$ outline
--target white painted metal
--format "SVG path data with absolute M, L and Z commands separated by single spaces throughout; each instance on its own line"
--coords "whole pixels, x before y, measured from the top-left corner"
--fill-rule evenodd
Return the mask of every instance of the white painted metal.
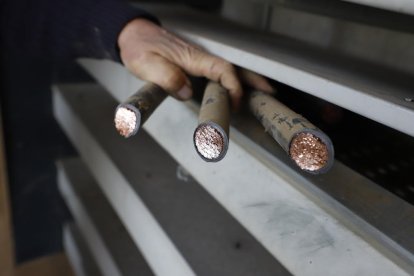
M 106 247 L 101 235 L 89 216 L 82 203 L 73 190 L 69 181 L 64 171 L 59 170 L 58 175 L 58 181 L 59 189 L 72 213 L 78 223 L 80 230 L 84 236 L 94 258 L 96 260 L 102 274 L 108 276 L 121 276 L 122 274 L 112 256 L 110 250 Z
M 201 46 L 209 51 L 242 67 L 244 67 L 268 77 L 328 101 L 398 130 L 414 136 L 414 107 L 409 107 L 402 97 L 397 98 L 400 93 L 395 93 L 395 99 L 392 97 L 384 97 L 384 94 L 388 94 L 386 90 L 381 91 L 374 87 L 370 87 L 368 83 L 358 89 L 336 81 L 330 76 L 309 71 L 296 65 L 292 65 L 278 60 L 278 53 L 272 53 L 270 49 L 263 49 L 263 51 L 253 52 L 249 51 L 248 47 L 244 47 L 242 42 L 233 41 L 233 43 L 222 42 L 213 38 L 212 36 L 205 36 L 201 35 L 195 30 L 183 30 L 177 31 L 181 35 Z M 349 80 L 349 84 L 352 84 L 352 80 Z
M 160 14 L 163 24 L 188 40 L 192 41 L 212 53 L 242 67 L 246 68 L 283 83 L 338 105 L 405 133 L 414 136 L 414 103 L 406 102 L 404 98 L 414 98 L 413 91 L 396 87 L 398 86 L 380 84 L 367 79 L 363 76 L 343 71 L 336 67 L 320 64 L 316 61 L 311 62 L 278 48 L 277 41 L 271 42 L 261 42 L 248 35 L 244 35 L 242 31 L 222 33 L 216 31 L 216 29 L 205 24 L 196 22 L 186 22 L 183 16 L 171 17 Z M 113 86 L 120 82 L 124 83 L 119 87 L 124 87 L 135 82 L 134 77 L 120 69 L 116 69 L 110 77 Z M 92 67 L 102 72 L 114 70 L 107 68 L 98 68 L 102 66 L 109 66 L 109 62 L 98 62 L 92 65 L 90 61 L 86 67 Z M 80 63 L 85 63 L 84 58 Z M 284 39 L 280 36 L 279 41 Z
M 225 159 L 218 164 L 206 164 L 195 155 L 194 149 L 190 147 L 193 127 L 197 117 L 195 112 L 183 104 L 169 98 L 147 124 L 145 128 L 177 160 L 186 167 L 201 184 L 283 264 L 295 275 L 333 275 L 341 271 L 349 275 L 366 274 L 388 275 L 405 274 L 402 270 L 385 258 L 368 244 L 349 230 L 310 200 L 294 189 L 283 171 L 276 167 L 269 167 L 262 163 L 235 139 L 231 140 L 231 145 Z M 172 132 L 180 126 L 180 132 Z M 380 268 L 378 262 L 385 266 Z
M 352 2 L 358 4 L 375 7 L 375 8 L 379 8 L 383 9 L 407 14 L 414 15 L 414 1 L 410 0 L 341 0 L 343 1 Z
M 306 60 L 302 53 L 298 59 L 298 52 L 287 50 L 279 45 L 293 43 L 280 36 L 270 41 L 267 35 L 259 35 L 241 28 L 227 27 L 219 18 L 209 17 L 178 9 L 167 10 L 147 7 L 148 9 L 160 18 L 164 26 L 170 29 L 186 39 L 199 45 L 206 50 L 235 64 L 244 67 L 268 77 L 338 105 L 410 135 L 414 137 L 414 104 L 405 101 L 405 98 L 414 98 L 412 89 L 402 89 L 392 84 L 386 84 L 369 80 L 366 76 L 342 70 L 340 65 L 325 64 L 323 55 L 318 56 L 321 60 Z M 300 52 L 310 51 L 303 44 Z
M 284 167 L 270 166 L 258 158 L 257 153 L 251 151 L 243 145 L 242 139 L 232 139 L 228 154 L 225 159 L 218 164 L 209 164 L 199 159 L 192 146 L 192 133 L 197 122 L 197 114 L 193 107 L 168 97 L 147 122 L 144 127 L 156 140 L 198 180 L 200 184 L 222 204 L 269 252 L 295 275 L 408 275 L 405 271 L 388 259 L 367 242 L 295 188 L 295 178 L 288 175 Z M 117 183 L 107 195 L 118 208 L 124 208 L 134 195 L 127 200 L 116 196 L 123 187 L 119 184 L 125 181 L 103 150 L 82 126 L 75 120 L 67 118 L 74 115 L 66 111 L 58 116 L 65 127 L 72 126 L 67 131 L 76 137 L 75 141 L 83 141 L 80 150 L 83 156 L 96 168 L 94 174 L 99 171 L 99 182 L 108 183 Z M 233 128 L 232 137 L 240 136 Z M 65 104 L 57 102 L 57 107 L 61 109 Z M 112 94 L 117 95 L 120 90 L 116 89 Z M 135 214 L 132 205 L 129 212 Z M 180 132 L 173 130 L 179 128 Z M 60 98 L 57 93 L 56 98 Z
M 66 255 L 67 256 L 72 269 L 77 276 L 85 276 L 87 275 L 82 264 L 82 259 L 81 257 L 79 248 L 72 235 L 72 234 L 67 227 L 63 227 L 63 245 Z
M 98 144 L 94 143 L 93 135 L 84 127 L 80 121 L 60 95 L 55 86 L 54 103 L 55 116 L 72 140 L 78 141 L 78 150 L 82 152 L 83 160 L 88 163 L 93 164 L 96 170 L 92 171 L 101 188 L 120 218 L 150 266 L 156 275 L 175 275 L 179 276 L 194 275 L 192 270 L 171 241 L 162 229 L 159 224 L 139 197 L 134 191 L 118 169 L 110 160 L 103 149 Z M 110 273 L 117 273 L 116 270 Z M 107 274 L 110 275 L 119 275 L 117 274 Z
M 127 231 L 97 184 L 80 159 L 76 158 L 59 160 L 58 165 L 58 182 L 61 193 L 65 201 L 69 207 L 81 231 L 99 264 L 103 274 L 108 275 L 113 275 L 113 271 L 118 271 L 119 275 L 134 275 L 138 272 L 143 275 L 154 275 Z M 105 254 L 104 259 L 99 258 Z M 109 264 L 106 259 L 110 259 Z M 111 269 L 106 269 L 109 265 Z
M 121 102 L 128 98 L 132 94 L 139 90 L 138 89 L 144 85 L 144 82 L 139 79 L 135 77 L 125 69 L 125 67 L 118 63 L 113 62 L 108 60 L 101 60 L 82 58 L 78 60 L 81 65 L 94 77 L 106 88 L 117 101 Z
M 73 270 L 76 276 L 98 276 L 102 275 L 97 267 L 96 262 L 93 258 L 86 244 L 78 230 L 74 224 L 70 223 L 65 225 L 63 229 L 63 244 L 65 251 L 70 263 Z

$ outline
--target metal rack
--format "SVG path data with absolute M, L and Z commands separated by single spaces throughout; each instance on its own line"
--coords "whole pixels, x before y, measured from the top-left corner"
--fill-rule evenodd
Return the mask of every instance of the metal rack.
M 404 275 L 414 272 L 414 207 L 339 161 L 328 174 L 316 177 L 298 172 L 285 154 L 264 132 L 257 123 L 246 118 L 235 118 L 230 133 L 230 147 L 226 158 L 218 164 L 207 164 L 200 160 L 192 146 L 192 134 L 197 122 L 198 105 L 194 102 L 184 103 L 168 98 L 144 125 L 145 132 L 140 133 L 136 139 L 122 140 L 112 128 L 112 116 L 115 105 L 137 90 L 143 83 L 132 76 L 121 66 L 112 62 L 83 59 L 79 62 L 103 86 L 92 84 L 58 85 L 54 87 L 55 116 L 77 149 L 85 165 L 74 161 L 79 168 L 69 173 L 77 175 L 89 170 L 96 182 L 94 190 L 100 189 L 126 229 L 131 239 L 155 275 L 253 275 L 281 275 L 291 273 L 295 275 L 373 274 L 382 275 Z M 410 135 L 414 136 L 414 105 L 404 99 L 414 96 L 411 89 L 389 80 L 380 79 L 377 75 L 349 69 L 347 60 L 325 56 L 318 49 L 287 38 L 254 32 L 229 24 L 223 25 L 216 17 L 210 18 L 185 11 L 154 9 L 154 13 L 162 19 L 165 26 L 213 53 L 277 81 L 338 105 Z M 192 175 L 188 182 L 178 180 L 175 175 L 178 163 Z

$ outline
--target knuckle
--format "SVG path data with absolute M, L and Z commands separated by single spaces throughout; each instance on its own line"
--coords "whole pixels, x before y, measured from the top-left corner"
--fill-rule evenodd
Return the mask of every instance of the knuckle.
M 146 64 L 150 62 L 151 62 L 152 54 L 148 52 L 140 52 L 138 53 L 137 54 L 135 59 L 136 61 L 136 63 L 141 64 L 139 63 L 143 64 Z
M 226 61 L 222 59 L 217 58 L 212 64 L 210 68 L 210 73 L 214 75 L 216 75 L 220 77 L 226 74 L 230 73 L 230 74 L 234 71 L 233 66 L 233 65 Z
M 139 62 L 136 61 L 138 60 L 131 60 L 133 61 L 129 61 L 126 65 L 131 72 L 135 74 L 138 74 L 139 75 L 141 71 L 141 67 Z
M 187 66 L 186 67 L 190 66 L 195 63 L 198 63 L 200 59 L 200 55 L 201 57 L 199 50 L 186 43 L 183 43 L 180 47 L 179 55 L 182 63 L 183 63 Z
M 226 61 L 223 61 L 223 71 L 227 72 L 232 73 L 235 71 L 234 66 L 230 63 Z
M 201 56 L 201 51 L 198 49 L 187 43 L 182 44 L 183 50 L 187 57 L 188 58 L 192 60 L 192 59 L 196 59 L 199 56 Z
M 220 63 L 221 68 L 222 72 L 232 73 L 234 70 L 234 66 L 230 63 L 224 60 L 220 59 L 221 62 Z
M 140 74 L 148 63 L 152 61 L 149 60 L 151 59 L 151 55 L 147 53 L 139 53 L 134 56 L 136 57 L 131 58 L 129 62 L 128 61 L 128 66 L 132 72 L 137 73 L 135 74 Z
M 167 76 L 165 80 L 165 82 L 171 85 L 172 86 L 178 82 L 180 81 L 180 77 L 178 73 L 173 72 Z
M 172 91 L 176 90 L 180 88 L 182 83 L 182 77 L 180 73 L 174 70 L 169 73 L 165 75 L 162 81 L 163 83 L 163 85 L 167 90 Z

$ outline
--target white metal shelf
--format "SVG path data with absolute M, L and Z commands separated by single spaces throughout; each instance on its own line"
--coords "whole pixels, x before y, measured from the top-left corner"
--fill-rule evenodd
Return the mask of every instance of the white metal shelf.
M 150 11 L 159 17 L 165 27 L 212 53 L 240 66 L 251 70 L 270 78 L 340 106 L 410 135 L 414 137 L 414 103 L 405 100 L 414 98 L 414 86 L 411 81 L 412 77 L 395 72 L 343 56 L 334 55 L 298 41 L 268 33 L 263 33 L 229 23 L 220 18 L 179 8 L 169 8 L 144 6 Z
M 139 248 L 153 271 L 157 275 L 173 275 L 182 276 L 195 274 L 162 229 L 157 221 L 139 197 L 135 193 L 133 189 L 122 175 L 117 169 L 109 171 L 107 168 L 112 167 L 105 153 L 98 144 L 89 142 L 93 136 L 85 127 L 80 119 L 70 106 L 59 93 L 54 93 L 54 104 L 53 102 L 55 116 L 70 139 L 77 142 L 77 149 L 84 154 L 84 161 L 95 165 L 99 173 L 94 175 L 99 183 L 101 188 L 127 229 L 135 243 Z
M 78 228 L 75 224 L 71 222 L 64 225 L 63 230 L 63 246 L 72 268 L 76 276 L 101 276 L 102 274 L 99 269 L 94 258 L 87 245 Z
M 357 4 L 386 10 L 394 12 L 402 13 L 410 15 L 414 15 L 414 4 L 412 0 L 341 0 L 341 1 L 354 3 Z M 266 4 L 272 5 L 281 4 L 293 5 L 298 4 L 303 4 L 303 2 L 307 2 L 307 0 L 249 0 L 241 0 L 244 2 L 248 2 Z M 320 6 L 321 1 L 317 2 Z M 246 3 L 241 3 L 244 4 Z
M 65 201 L 76 221 L 78 227 L 87 243 L 88 247 L 97 263 L 102 274 L 108 276 L 135 275 L 139 273 L 143 275 L 153 275 L 148 265 L 114 211 L 94 180 L 80 160 L 76 159 L 61 160 L 58 164 L 58 183 L 59 189 Z
M 229 154 L 218 164 L 206 164 L 199 159 L 192 146 L 192 133 L 196 125 L 198 107 L 192 103 L 185 104 L 168 97 L 143 127 L 175 160 L 190 172 L 202 187 L 230 213 L 270 254 L 277 266 L 272 268 L 284 272 L 283 265 L 294 275 L 315 275 L 338 274 L 339 270 L 347 274 L 404 275 L 414 273 L 414 244 L 408 231 L 399 232 L 397 224 L 412 230 L 413 208 L 337 161 L 331 172 L 326 175 L 310 177 L 295 170 L 284 153 L 276 146 L 256 144 L 255 138 L 244 133 L 242 128 L 231 127 Z M 184 10 L 155 8 L 152 12 L 161 19 L 164 26 L 213 53 L 241 66 L 372 119 L 414 137 L 414 102 L 405 101 L 414 97 L 414 87 L 409 76 L 339 56 L 334 56 L 312 47 L 284 37 L 260 33 L 225 23 L 220 19 Z M 139 190 L 132 182 L 139 178 L 131 172 L 137 169 L 130 163 L 137 164 L 137 153 L 142 150 L 142 144 L 129 141 L 130 151 L 116 150 L 125 147 L 125 141 L 115 139 L 111 125 L 113 110 L 101 102 L 108 102 L 103 90 L 95 85 L 68 85 L 55 87 L 54 100 L 55 115 L 91 170 L 105 194 L 156 274 L 163 275 L 192 275 L 203 271 L 185 249 L 176 232 L 172 231 L 149 195 L 149 190 Z M 144 84 L 130 74 L 120 65 L 112 62 L 81 59 L 80 63 L 105 87 L 118 102 L 124 100 Z M 156 173 L 166 178 L 165 168 Z M 86 115 L 97 110 L 102 116 Z M 267 256 L 258 246 L 258 256 Z M 194 222 L 189 212 L 187 219 Z M 375 216 L 385 212 L 387 216 Z M 350 192 L 352 197 L 344 199 Z M 89 123 L 83 117 L 89 117 Z
M 412 15 L 414 15 L 414 2 L 411 0 L 341 0 L 344 1 L 350 2 L 354 3 L 373 7 L 392 11 Z
M 332 274 L 346 270 L 348 274 L 407 275 L 400 265 L 406 269 L 411 269 L 397 252 L 405 252 L 402 248 L 388 239 L 385 235 L 375 230 L 365 222 L 336 203 L 332 204 L 329 212 L 319 206 L 309 191 L 298 191 L 299 186 L 306 190 L 313 184 L 291 171 L 282 151 L 277 153 L 270 162 L 259 148 L 248 146 L 249 141 L 233 129 L 229 151 L 225 159 L 218 164 L 207 164 L 198 157 L 193 148 L 191 138 L 197 120 L 196 110 L 194 106 L 181 103 L 168 97 L 145 125 L 145 129 L 177 160 L 184 166 L 213 197 L 217 200 L 279 261 L 291 272 L 296 275 L 310 275 Z M 77 123 L 68 118 L 68 103 L 62 104 L 72 97 L 71 106 L 86 113 L 92 106 L 91 101 L 82 108 L 82 101 L 75 101 L 76 97 L 85 99 L 88 94 L 76 95 L 75 91 L 89 90 L 97 95 L 92 102 L 99 102 L 99 98 L 103 97 L 103 91 L 87 86 L 66 86 L 55 89 L 55 111 L 58 119 L 81 153 L 83 158 L 101 170 L 92 169 L 95 175 L 99 174 L 99 182 L 106 182 L 109 177 L 118 183 L 123 177 L 114 172 L 111 166 L 101 166 L 95 163 L 107 162 L 108 158 L 97 141 L 87 137 L 83 132 L 92 132 L 76 127 Z M 95 106 L 93 110 L 99 110 L 101 123 L 88 124 L 103 133 L 97 136 L 101 140 L 108 139 L 111 123 L 112 110 L 105 110 Z M 334 168 L 335 174 L 347 173 L 346 177 L 355 179 L 359 177 L 338 164 Z M 121 147 L 122 143 L 112 140 L 113 147 Z M 136 148 L 128 158 L 132 158 L 140 148 Z M 127 202 L 115 201 L 119 208 Z M 326 199 L 326 195 L 320 194 L 319 201 Z M 111 193 L 118 193 L 114 187 Z M 327 181 L 324 176 L 319 181 Z M 114 198 L 110 193 L 106 193 L 110 197 Z M 179 132 L 173 131 L 179 127 Z
M 125 140 L 114 131 L 111 118 L 116 103 L 110 96 L 95 85 L 60 86 L 61 93 L 55 95 L 55 110 L 59 121 L 76 147 L 100 186 L 132 236 L 150 240 L 147 245 L 134 239 L 146 257 L 148 252 L 155 249 L 156 244 L 152 244 L 148 233 L 143 233 L 141 229 L 144 222 L 140 222 L 140 206 L 130 204 L 134 200 L 140 200 L 157 221 L 169 240 L 173 244 L 197 275 L 251 275 L 256 273 L 260 275 L 289 275 L 285 268 L 259 243 L 217 202 L 194 180 L 184 182 L 176 178 L 177 163 L 145 133 L 138 133 L 139 139 Z M 154 255 L 151 264 L 159 275 L 171 275 L 175 271 L 167 272 L 157 269 L 157 265 L 163 265 L 165 256 L 159 255 L 158 263 Z M 159 244 L 157 250 L 164 251 L 163 245 Z M 90 112 L 91 108 L 100 112 Z

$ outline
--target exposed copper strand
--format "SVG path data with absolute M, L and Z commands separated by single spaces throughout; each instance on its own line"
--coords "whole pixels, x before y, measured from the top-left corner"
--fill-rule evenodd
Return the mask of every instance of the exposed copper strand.
M 117 109 L 114 120 L 116 129 L 118 130 L 119 134 L 125 137 L 126 138 L 130 136 L 135 130 L 137 126 L 137 121 L 136 114 L 132 111 L 127 108 L 123 107 L 121 107 Z
M 209 125 L 202 125 L 198 127 L 195 133 L 195 145 L 197 150 L 203 157 L 207 159 L 212 160 L 219 158 L 222 153 L 224 149 L 224 140 L 220 132 L 211 126 Z
M 319 138 L 314 135 L 310 133 L 302 132 L 295 136 L 292 141 L 289 152 L 290 156 L 301 169 L 309 171 L 316 171 L 322 169 L 328 162 L 329 156 L 327 146 Z

